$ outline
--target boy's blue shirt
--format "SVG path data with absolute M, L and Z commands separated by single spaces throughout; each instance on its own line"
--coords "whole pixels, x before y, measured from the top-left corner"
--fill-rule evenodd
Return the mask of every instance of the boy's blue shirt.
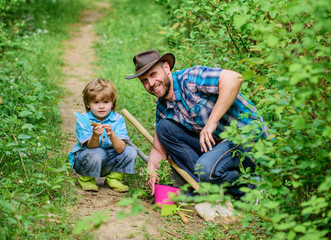
M 86 116 L 90 120 L 97 123 L 105 124 L 109 124 L 114 132 L 120 139 L 124 140 L 129 138 L 124 119 L 121 115 L 115 112 L 111 111 L 107 118 L 105 120 L 101 121 L 95 118 L 91 111 L 82 115 Z M 93 128 L 91 125 L 87 126 L 81 122 L 77 118 L 76 123 L 75 135 L 78 141 L 78 142 L 74 147 L 72 151 L 68 154 L 69 160 L 73 167 L 74 164 L 74 156 L 76 152 L 82 149 L 87 149 L 87 144 L 86 144 L 91 137 L 93 133 Z M 99 139 L 101 149 L 102 148 L 111 148 L 112 144 L 110 139 L 104 130 L 102 134 Z

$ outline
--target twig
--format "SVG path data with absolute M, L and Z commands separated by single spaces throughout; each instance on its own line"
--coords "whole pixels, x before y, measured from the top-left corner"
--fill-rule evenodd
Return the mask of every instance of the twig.
M 14 204 L 13 203 L 13 199 L 11 195 L 11 199 L 10 199 L 12 207 L 13 207 L 15 215 L 15 217 L 19 227 L 19 229 L 22 229 L 22 225 L 20 220 L 18 216 L 19 216 L 17 212 Z
M 31 196 L 36 196 L 40 194 L 46 190 L 46 188 L 43 189 L 43 190 L 38 193 L 34 194 L 29 195 Z
M 21 152 L 19 150 L 19 155 L 21 160 L 21 164 L 22 163 L 26 178 L 29 183 L 29 179 L 27 175 L 27 174 L 23 160 Z M 13 137 L 17 146 L 18 146 L 18 143 L 13 133 L 12 135 Z
M 47 189 L 45 187 L 43 190 L 38 193 L 34 194 L 29 194 L 29 196 L 28 197 L 35 196 L 39 195 Z M 25 197 L 12 197 L 15 199 L 22 199 L 27 198 Z
M 229 36 L 230 37 L 232 42 L 238 53 L 242 53 L 241 52 L 236 43 L 234 40 L 234 39 L 231 34 L 229 27 L 226 21 L 222 16 L 223 15 L 219 15 L 222 20 L 223 20 L 223 24 L 224 24 L 227 30 L 227 32 Z M 205 1 L 207 2 L 213 7 L 215 8 L 213 9 L 217 9 L 217 7 L 212 3 L 208 0 Z M 233 29 L 235 28 L 230 24 L 229 24 L 232 28 Z M 244 46 L 247 51 L 245 44 Z M 221 22 L 222 24 L 222 21 Z
M 0 163 L 1 164 L 5 154 L 3 154 L 1 158 Z
M 253 91 L 251 95 L 255 95 L 258 91 L 262 89 L 263 91 L 264 89 L 264 88 L 261 84 L 261 87 L 257 88 Z
M 164 228 L 165 233 L 166 231 L 167 233 L 172 235 L 178 238 L 182 237 L 169 231 L 165 229 Z

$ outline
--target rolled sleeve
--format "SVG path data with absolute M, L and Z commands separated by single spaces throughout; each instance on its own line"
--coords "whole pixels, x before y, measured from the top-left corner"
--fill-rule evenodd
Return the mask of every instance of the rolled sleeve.
M 118 114 L 118 118 L 116 122 L 115 128 L 113 129 L 116 135 L 121 139 L 129 139 L 128 133 L 124 119 L 121 115 Z
M 78 120 L 76 120 L 76 126 L 75 135 L 80 145 L 83 146 L 83 144 L 87 142 L 91 137 L 93 133 L 91 126 L 87 126 Z
M 218 87 L 220 74 L 223 69 L 218 68 L 198 67 L 200 68 L 192 69 L 194 70 L 189 72 L 196 77 L 187 78 L 196 80 L 192 83 L 195 83 L 198 91 L 201 92 L 213 94 L 218 94 L 219 90 Z

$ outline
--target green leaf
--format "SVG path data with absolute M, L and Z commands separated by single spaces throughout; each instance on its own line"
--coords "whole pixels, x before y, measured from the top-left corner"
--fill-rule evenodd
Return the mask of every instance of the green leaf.
M 302 183 L 300 182 L 293 181 L 291 182 L 293 187 L 295 188 L 299 188 L 297 187 L 302 186 Z
M 323 130 L 322 136 L 326 137 L 331 138 L 331 126 L 327 126 L 324 131 Z
M 32 112 L 28 111 L 23 111 L 19 113 L 20 118 L 21 117 L 25 117 L 34 114 Z
M 293 229 L 295 232 L 304 233 L 306 232 L 306 227 L 302 225 L 296 225 Z
M 253 63 L 257 65 L 263 64 L 264 63 L 264 59 L 258 58 L 250 58 L 249 60 Z
M 1 209 L 4 211 L 11 212 L 15 211 L 14 210 L 14 209 L 12 205 L 11 203 L 10 205 L 10 202 L 2 200 L 0 202 Z
M 253 77 L 255 75 L 255 71 L 251 70 L 248 70 L 242 73 L 242 77 L 245 79 L 249 79 Z
M 266 41 L 267 43 L 270 47 L 274 47 L 278 45 L 279 43 L 279 38 L 273 35 L 269 35 L 266 37 Z
M 277 11 L 270 11 L 269 14 L 272 19 L 274 19 L 276 17 L 277 13 Z
M 282 172 L 284 170 L 280 169 L 271 169 L 270 171 L 273 173 L 277 174 L 278 173 Z
M 239 29 L 242 26 L 248 21 L 249 17 L 248 15 L 238 15 L 234 16 L 234 23 L 233 23 L 235 27 Z
M 304 119 L 305 118 L 303 118 L 300 116 L 299 116 L 294 120 L 293 125 L 293 127 L 297 129 L 301 129 L 301 128 L 305 127 L 306 123 Z
M 283 112 L 284 108 L 284 106 L 279 106 L 275 108 L 275 112 L 280 119 L 282 117 L 281 114 Z
M 61 113 L 58 107 L 57 106 L 53 106 L 53 108 L 52 108 L 54 113 L 56 114 L 54 115 L 60 116 L 61 114 Z
M 308 208 L 304 208 L 302 211 L 302 215 L 309 214 L 313 213 L 313 208 L 311 207 L 306 207 Z
M 27 123 L 23 125 L 22 128 L 23 129 L 30 129 L 34 128 L 34 125 Z
M 326 192 L 330 190 L 331 186 L 331 177 L 329 176 L 327 176 L 324 182 L 322 182 L 318 188 L 318 192 L 320 193 L 322 192 Z
M 301 64 L 297 63 L 294 63 L 290 65 L 289 70 L 291 72 L 301 72 L 303 67 Z
M 22 139 L 22 140 L 26 139 L 30 139 L 32 137 L 30 135 L 22 134 L 21 133 L 18 137 L 18 139 Z
M 265 84 L 265 83 L 267 79 L 265 76 L 255 75 L 255 79 L 260 83 L 263 84 Z
M 270 200 L 266 200 L 263 204 L 264 207 L 271 209 L 277 208 L 279 206 L 279 202 L 272 201 Z
M 285 230 L 290 229 L 296 225 L 296 223 L 294 222 L 291 222 L 287 223 L 282 223 L 275 226 L 276 229 L 281 230 Z
M 299 22 L 300 23 L 295 23 L 292 27 L 292 31 L 296 33 L 299 33 L 304 28 L 304 24 Z

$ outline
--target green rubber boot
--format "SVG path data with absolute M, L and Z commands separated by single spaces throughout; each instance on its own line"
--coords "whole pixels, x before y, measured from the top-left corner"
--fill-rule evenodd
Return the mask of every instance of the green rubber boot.
M 83 190 L 85 191 L 89 191 L 98 192 L 98 187 L 95 182 L 95 178 L 93 177 L 85 176 L 81 176 L 78 178 L 78 182 Z
M 121 183 L 120 181 L 122 181 L 124 176 L 124 173 L 111 172 L 110 174 L 106 176 L 106 182 L 110 188 L 114 190 L 114 191 L 121 192 L 127 192 L 129 188 L 128 187 L 128 186 Z

